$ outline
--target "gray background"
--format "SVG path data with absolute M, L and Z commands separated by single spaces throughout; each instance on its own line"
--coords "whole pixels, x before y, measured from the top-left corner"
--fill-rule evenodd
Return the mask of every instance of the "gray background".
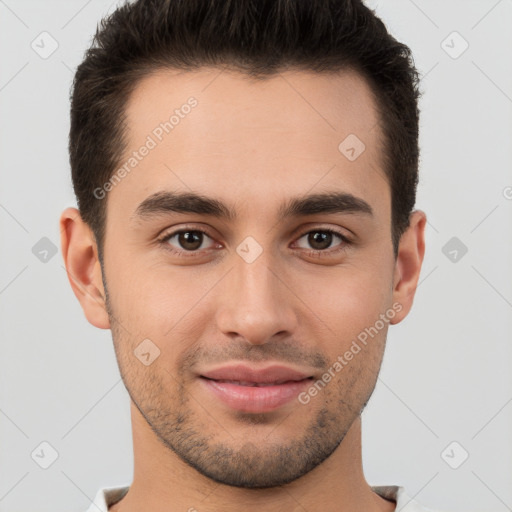
M 363 416 L 363 463 L 369 484 L 403 484 L 410 495 L 426 506 L 457 512 L 512 510 L 512 278 L 512 57 L 512 0 L 384 0 L 369 2 L 397 38 L 410 46 L 422 76 L 421 175 L 417 206 L 428 214 L 426 255 L 413 309 L 404 322 L 390 328 L 386 353 L 377 388 Z M 0 367 L 0 511 L 85 511 L 99 487 L 130 483 L 133 474 L 128 394 L 121 383 L 109 332 L 96 329 L 87 322 L 66 278 L 60 248 L 58 217 L 65 206 L 76 205 L 71 186 L 67 150 L 69 122 L 69 88 L 76 69 L 101 17 L 115 8 L 115 2 L 102 0 L 76 1 L 30 1 L 0 0 L 0 106 L 1 110 L 0 183 L 1 264 L 0 269 L 1 346 Z M 52 49 L 52 38 L 59 46 L 51 55 L 39 55 Z M 39 466 L 52 462 L 52 449 L 59 455 L 46 470 Z

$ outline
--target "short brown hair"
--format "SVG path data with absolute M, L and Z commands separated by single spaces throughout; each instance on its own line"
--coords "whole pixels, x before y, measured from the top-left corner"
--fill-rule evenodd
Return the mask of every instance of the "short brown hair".
M 229 67 L 258 78 L 274 75 L 281 70 L 293 68 L 321 73 L 351 68 L 360 73 L 368 82 L 378 102 L 380 124 L 385 143 L 383 153 L 384 171 L 391 187 L 392 231 L 393 250 L 396 258 L 400 237 L 409 225 L 409 217 L 415 203 L 418 174 L 419 79 L 409 48 L 392 37 L 381 20 L 360 0 L 139 0 L 132 3 L 126 2 L 101 22 L 83 61 L 77 68 L 71 92 L 71 119 L 69 147 L 73 186 L 82 218 L 92 229 L 98 245 L 101 261 L 105 230 L 107 197 L 99 200 L 93 191 L 108 181 L 115 171 L 126 148 L 125 106 L 130 95 L 140 80 L 153 70 L 169 68 L 191 70 L 206 66 Z

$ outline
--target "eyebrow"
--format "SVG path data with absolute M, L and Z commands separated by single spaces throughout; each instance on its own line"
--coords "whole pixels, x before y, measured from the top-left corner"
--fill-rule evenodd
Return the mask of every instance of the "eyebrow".
M 217 199 L 191 192 L 181 192 L 159 191 L 144 199 L 137 207 L 132 217 L 141 220 L 169 213 L 191 213 L 211 216 L 229 221 L 233 221 L 237 218 L 236 211 Z M 278 221 L 291 217 L 309 216 L 317 214 L 342 213 L 367 215 L 373 218 L 373 211 L 370 205 L 363 199 L 346 192 L 326 192 L 288 199 L 278 210 Z

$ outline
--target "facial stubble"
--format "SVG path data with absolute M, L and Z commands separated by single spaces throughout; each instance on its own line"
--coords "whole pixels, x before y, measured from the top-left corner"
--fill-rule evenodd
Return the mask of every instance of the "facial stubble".
M 380 368 L 381 360 L 371 362 L 379 364 L 376 372 L 364 366 L 350 365 L 343 369 L 343 378 L 337 377 L 308 404 L 302 404 L 297 400 L 292 411 L 284 418 L 272 413 L 264 414 L 239 413 L 236 417 L 236 427 L 230 422 L 229 430 L 222 422 L 222 416 L 212 403 L 204 404 L 187 388 L 187 370 L 192 360 L 196 360 L 197 348 L 181 356 L 173 375 L 157 360 L 149 366 L 142 365 L 132 352 L 140 340 L 135 341 L 119 321 L 118 315 L 114 313 L 108 291 L 104 279 L 105 299 L 118 365 L 125 386 L 132 401 L 162 446 L 202 475 L 218 483 L 241 488 L 270 488 L 283 485 L 302 477 L 325 461 L 339 447 L 353 423 L 365 408 L 373 392 Z M 308 426 L 300 433 L 293 430 L 294 418 L 302 417 L 309 412 L 312 416 Z M 246 432 L 261 428 L 269 429 L 270 424 L 270 430 L 263 440 L 259 434 L 253 442 Z M 286 443 L 271 440 L 280 429 L 286 429 Z M 219 434 L 227 440 L 218 441 Z M 316 359 L 325 359 L 321 354 Z

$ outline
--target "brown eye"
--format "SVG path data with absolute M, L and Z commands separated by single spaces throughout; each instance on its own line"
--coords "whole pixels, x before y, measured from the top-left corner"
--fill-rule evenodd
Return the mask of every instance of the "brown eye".
M 184 231 L 186 232 L 181 232 L 176 235 L 178 236 L 177 240 L 181 247 L 187 250 L 196 250 L 200 248 L 202 244 L 202 240 L 203 238 L 202 233 L 195 231 Z
M 332 242 L 333 237 L 332 233 L 316 231 L 308 234 L 308 242 L 312 247 L 314 249 L 323 250 L 329 248 Z
M 213 244 L 208 247 L 203 247 L 206 238 L 211 240 L 207 233 L 201 230 L 183 229 L 170 233 L 160 240 L 168 249 L 177 254 L 192 253 L 197 252 L 201 249 L 211 248 Z
M 306 233 L 298 240 L 306 239 L 307 247 L 301 246 L 299 242 L 299 247 L 311 250 L 314 252 L 327 252 L 327 249 L 330 249 L 337 238 L 344 243 L 336 245 L 343 247 L 349 244 L 350 242 L 347 237 L 336 231 L 328 229 L 316 229 Z

